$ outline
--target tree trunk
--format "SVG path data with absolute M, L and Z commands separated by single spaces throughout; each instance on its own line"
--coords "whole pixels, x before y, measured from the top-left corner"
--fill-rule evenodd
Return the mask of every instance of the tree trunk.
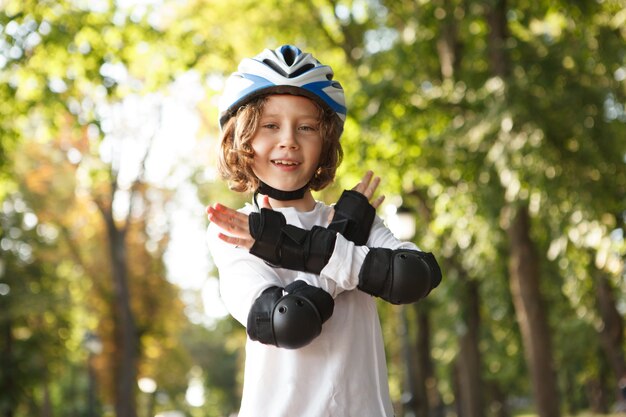
M 430 357 L 430 342 L 428 314 L 423 310 L 427 307 L 419 303 L 415 305 L 417 329 L 416 340 L 416 355 L 417 360 L 416 367 L 415 404 L 416 402 L 415 415 L 418 417 L 429 417 L 429 405 L 427 388 L 428 384 Z
M 131 308 L 127 269 L 127 259 L 125 235 L 125 230 L 118 228 L 113 218 L 112 210 L 107 210 L 104 214 L 109 239 L 112 270 L 112 276 L 114 288 L 115 320 L 115 332 L 119 349 L 117 360 L 117 367 L 115 374 L 116 383 L 115 392 L 115 405 L 116 417 L 136 417 L 135 391 L 136 385 L 136 371 L 139 343 L 135 320 Z
M 452 390 L 455 399 L 454 404 L 454 409 L 457 417 L 465 417 L 463 413 L 462 405 L 461 394 L 459 370 L 459 360 L 453 362 L 451 369 L 451 380 Z
M 431 353 L 431 336 L 429 306 L 427 300 L 423 300 L 422 302 L 415 304 L 415 309 L 417 325 L 416 347 L 417 365 L 416 391 L 418 396 L 417 410 L 416 416 L 439 416 L 443 406 L 439 392 L 437 388 L 436 378 Z
M 509 261 L 510 284 L 516 315 L 522 334 L 526 358 L 531 376 L 537 410 L 540 417 L 556 417 L 560 416 L 558 387 L 551 349 L 550 332 L 539 286 L 539 261 L 535 246 L 530 236 L 530 226 L 528 209 L 525 205 L 516 209 L 511 207 L 511 223 L 507 229 L 511 254 Z M 510 72 L 510 66 L 505 47 L 508 36 L 506 0 L 492 0 L 486 16 L 490 30 L 488 38 L 488 49 L 490 65 L 493 75 L 499 76 L 506 80 Z
M 481 376 L 481 355 L 479 349 L 480 304 L 479 295 L 479 286 L 477 281 L 464 278 L 462 282 L 466 290 L 462 299 L 463 306 L 464 330 L 459 339 L 459 355 L 457 360 L 460 398 L 456 400 L 460 402 L 460 409 L 463 417 L 480 417 L 484 416 L 483 395 L 484 389 Z
M 512 214 L 511 223 L 507 229 L 511 251 L 509 263 L 510 286 L 517 319 L 521 330 L 526 358 L 530 372 L 538 416 L 543 417 L 556 417 L 560 416 L 556 373 L 551 350 L 551 336 L 546 313 L 542 300 L 539 282 L 540 277 L 538 256 L 534 244 L 530 236 L 530 221 L 527 207 L 521 206 Z
M 41 413 L 41 417 L 53 417 L 52 405 L 51 401 L 49 388 L 49 384 L 47 380 L 47 371 L 42 380 L 43 384 L 42 390 L 43 392 L 42 406 Z
M 16 387 L 13 374 L 15 368 L 12 363 L 13 357 L 13 343 L 12 322 L 10 317 L 8 314 L 1 324 L 2 336 L 4 340 L 4 344 L 3 348 L 0 352 L 0 366 L 2 378 L 0 381 L 0 392 L 6 397 L 0 406 L 0 411 L 3 417 L 14 417 L 15 397 L 15 391 Z
M 491 400 L 489 407 L 491 411 L 493 417 L 510 417 L 511 414 L 507 402 L 507 394 L 500 386 L 497 382 L 493 381 L 489 386 L 489 392 Z
M 441 30 L 436 44 L 439 59 L 441 76 L 444 80 L 453 79 L 460 65 L 462 44 L 458 40 L 458 24 L 454 9 L 461 6 L 454 4 L 449 0 L 445 0 L 443 6 L 446 11 L 446 17 L 440 26 Z
M 490 30 L 488 37 L 488 47 L 490 67 L 493 74 L 505 78 L 509 73 L 509 64 L 507 56 L 504 49 L 508 35 L 507 22 L 506 18 L 507 8 L 506 0 L 492 0 L 487 11 L 487 20 Z
M 615 391 L 617 401 L 626 401 L 619 387 L 620 380 L 626 385 L 626 360 L 624 356 L 624 324 L 623 319 L 616 307 L 615 297 L 610 282 L 605 274 L 600 271 L 595 270 L 593 274 L 595 283 L 595 287 L 597 308 L 600 314 L 603 325 L 599 331 L 600 341 L 602 347 L 618 383 Z
M 408 306 L 405 305 L 400 307 L 399 311 L 401 326 L 402 348 L 402 353 L 405 370 L 404 373 L 404 391 L 402 395 L 403 415 L 417 415 L 417 404 L 420 403 L 419 396 L 416 390 L 417 388 L 416 376 L 418 375 L 414 352 L 411 341 L 411 335 L 409 330 L 410 326 L 410 322 L 407 312 Z M 425 398 L 425 394 L 421 396 Z
M 589 402 L 589 409 L 594 415 L 607 414 L 608 410 L 607 402 L 605 398 L 605 392 L 600 381 L 596 378 L 593 378 L 585 382 L 585 390 L 587 398 Z

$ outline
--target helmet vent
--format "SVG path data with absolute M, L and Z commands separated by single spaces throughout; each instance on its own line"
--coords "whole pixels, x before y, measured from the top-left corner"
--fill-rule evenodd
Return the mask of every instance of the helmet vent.
M 285 77 L 288 77 L 288 74 L 274 62 L 268 59 L 264 59 L 263 62 L 265 64 L 271 68 L 276 72 Z
M 297 51 L 293 48 L 288 47 L 286 48 L 281 48 L 281 52 L 285 61 L 285 62 L 288 66 L 292 66 L 295 61 L 295 59 L 297 55 Z
M 306 64 L 302 66 L 292 73 L 288 75 L 278 64 L 271 60 L 266 59 L 262 62 L 271 68 L 276 72 L 284 77 L 289 78 L 293 78 L 297 77 L 306 72 L 315 68 L 314 64 Z
M 305 65 L 304 65 L 297 70 L 291 74 L 290 73 L 289 78 L 294 78 L 306 72 L 315 68 L 316 67 L 312 64 L 307 64 Z

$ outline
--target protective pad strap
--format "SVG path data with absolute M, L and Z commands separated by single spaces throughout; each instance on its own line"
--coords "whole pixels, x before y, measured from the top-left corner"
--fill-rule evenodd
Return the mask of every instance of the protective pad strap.
M 353 242 L 357 245 L 365 245 L 368 239 L 369 235 L 375 216 L 375 209 L 364 195 L 354 190 L 344 190 L 340 198 L 334 207 L 335 212 L 332 220 L 328 228 L 342 234 L 347 239 Z
M 261 181 L 256 192 L 262 194 L 266 195 L 276 200 L 283 201 L 288 201 L 300 199 L 304 196 L 305 192 L 310 188 L 308 183 L 300 189 L 292 191 L 287 191 L 279 190 Z
M 272 315 L 274 308 L 279 300 L 283 297 L 283 289 L 275 286 L 267 289 L 256 299 L 251 308 L 248 315 L 246 328 L 248 334 L 251 339 L 266 344 L 276 345 L 276 340 L 274 334 L 272 320 Z
M 284 288 L 287 293 L 283 295 L 283 289 L 278 287 L 271 287 L 264 291 L 254 303 L 249 313 L 247 323 L 247 333 L 251 339 L 262 343 L 290 349 L 295 349 L 307 345 L 321 333 L 323 323 L 329 319 L 334 309 L 334 301 L 330 295 L 321 289 L 309 285 L 302 281 L 295 281 Z
M 275 266 L 295 270 L 319 274 L 332 255 L 336 238 L 336 232 L 315 225 L 311 230 L 305 230 L 292 225 L 286 225 L 284 217 L 281 213 L 266 209 L 261 209 L 260 213 L 250 213 L 249 218 L 250 233 L 256 240 L 249 252 Z
M 424 297 L 441 282 L 441 271 L 435 257 L 430 253 L 425 253 L 420 251 L 404 249 L 394 250 L 383 248 L 372 248 L 368 253 L 360 271 L 358 288 L 367 293 L 381 298 L 394 304 L 405 304 L 415 302 Z
M 281 230 L 286 224 L 285 216 L 282 213 L 268 209 L 262 208 L 259 213 L 251 213 L 248 218 L 249 222 L 249 228 L 251 236 L 256 239 L 249 252 L 273 265 L 278 265 L 280 261 L 280 251 L 279 253 L 281 234 Z
M 333 251 L 336 238 L 336 233 L 320 226 L 314 226 L 310 231 L 302 229 L 292 225 L 287 225 L 282 230 L 283 234 L 281 242 L 281 265 L 283 268 L 314 273 L 318 275 L 328 262 Z
M 317 287 L 312 286 L 301 280 L 297 280 L 286 286 L 285 290 L 289 293 L 309 299 L 316 307 L 320 315 L 322 323 L 326 322 L 332 315 L 334 308 L 334 300 L 327 292 Z

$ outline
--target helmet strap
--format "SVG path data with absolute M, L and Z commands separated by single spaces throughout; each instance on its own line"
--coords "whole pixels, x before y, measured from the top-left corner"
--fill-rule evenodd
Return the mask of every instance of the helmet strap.
M 279 190 L 268 185 L 261 181 L 256 191 L 255 195 L 260 193 L 266 195 L 271 198 L 275 200 L 282 201 L 288 201 L 301 199 L 309 188 L 309 184 L 308 183 L 301 188 L 293 191 L 287 191 Z

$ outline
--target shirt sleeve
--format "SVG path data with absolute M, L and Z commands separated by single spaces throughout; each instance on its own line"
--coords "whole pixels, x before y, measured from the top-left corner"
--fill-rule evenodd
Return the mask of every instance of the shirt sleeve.
M 320 281 L 333 281 L 336 285 L 336 293 L 331 295 L 335 296 L 343 290 L 352 290 L 356 288 L 359 282 L 358 276 L 366 256 L 371 248 L 407 249 L 418 250 L 417 246 L 410 242 L 403 242 L 397 239 L 385 225 L 380 217 L 376 216 L 368 239 L 367 246 L 357 246 L 352 242 L 344 238 L 341 234 L 337 234 L 334 251 L 328 263 L 320 273 Z M 329 287 L 333 285 L 329 284 L 325 285 Z
M 219 272 L 219 282 L 220 294 L 226 308 L 233 317 L 246 327 L 249 310 L 254 302 L 264 290 L 273 286 L 282 287 L 286 286 L 273 268 L 251 254 L 244 248 L 237 248 L 222 241 L 218 236 L 219 229 L 215 224 L 210 224 L 207 230 L 207 242 L 213 261 Z

